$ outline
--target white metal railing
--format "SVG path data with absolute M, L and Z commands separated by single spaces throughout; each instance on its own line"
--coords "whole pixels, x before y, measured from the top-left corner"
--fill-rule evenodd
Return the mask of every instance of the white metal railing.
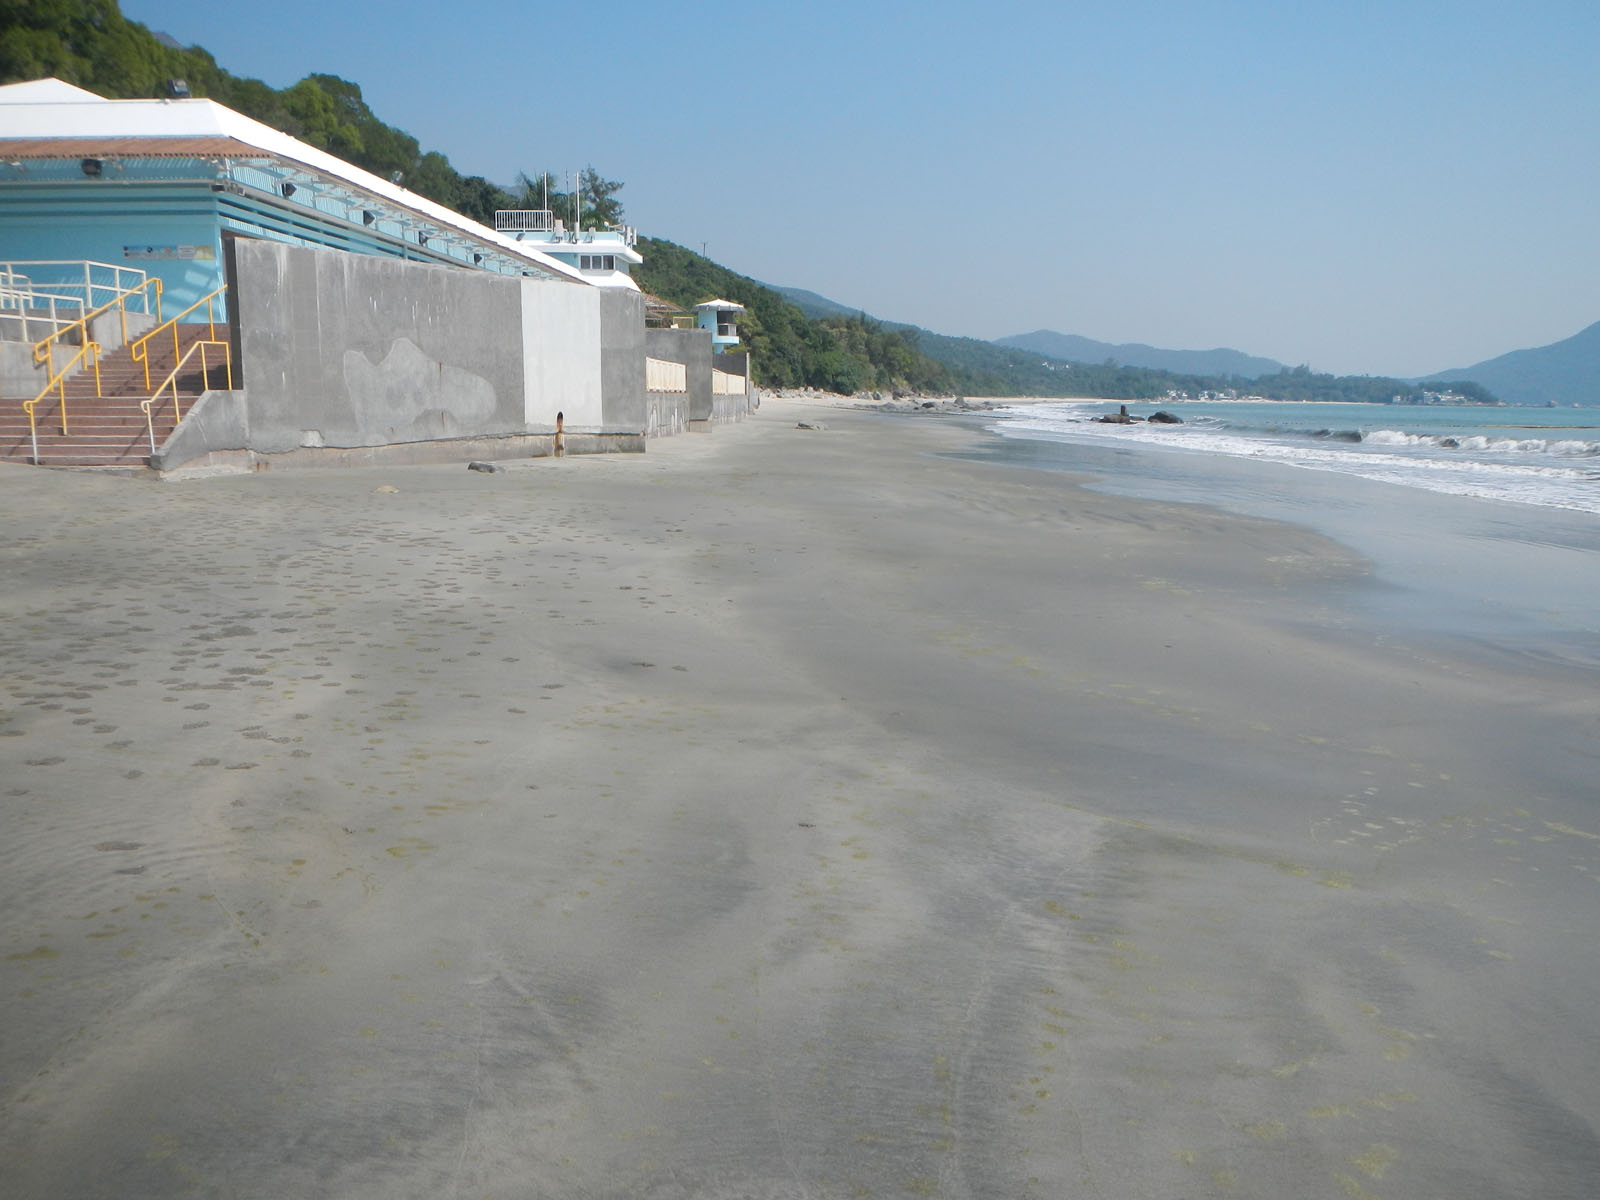
M 86 310 L 96 308 L 121 296 L 130 296 L 141 289 L 148 278 L 147 272 L 141 269 L 88 260 L 0 260 L 0 288 L 34 297 L 41 300 L 52 297 L 60 303 L 73 305 Z
M 723 371 L 713 368 L 713 394 L 724 395 L 742 395 L 746 393 L 746 377 Z
M 687 380 L 687 369 L 685 363 L 646 357 L 646 390 L 654 392 L 686 393 L 688 389 Z
M 34 291 L 30 286 L 12 286 L 10 281 L 22 281 L 23 276 L 0 274 L 0 340 L 34 342 L 78 320 L 82 312 L 82 306 L 75 298 Z
M 502 232 L 551 232 L 554 228 L 553 213 L 549 210 L 497 210 L 495 214 L 495 230 Z

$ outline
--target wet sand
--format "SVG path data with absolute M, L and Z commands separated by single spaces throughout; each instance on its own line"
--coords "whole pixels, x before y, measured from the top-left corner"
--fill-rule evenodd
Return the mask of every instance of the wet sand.
M 170 483 L 0 468 L 0 681 L 0 1192 L 9 1197 L 1334 1197 L 1589 1196 L 1600 1173 L 1599 690 L 1570 671 L 1383 637 L 1349 621 L 1350 599 L 1371 582 L 1359 556 L 1300 527 L 1088 492 L 1062 473 L 960 460 L 975 433 L 953 421 L 841 411 L 782 401 L 742 425 L 651 444 L 647 455 L 541 460 L 488 476 L 453 467 L 284 472 Z

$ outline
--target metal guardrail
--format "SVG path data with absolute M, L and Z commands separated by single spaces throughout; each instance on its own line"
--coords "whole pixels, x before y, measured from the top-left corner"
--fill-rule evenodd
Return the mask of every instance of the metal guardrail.
M 63 436 L 69 435 L 68 417 L 65 390 L 65 381 L 79 363 L 88 355 L 96 374 L 96 394 L 100 389 L 99 365 L 100 345 L 92 341 L 85 341 L 62 369 L 54 374 L 50 382 L 40 394 L 33 399 L 23 402 L 23 408 L 29 420 L 32 461 L 36 466 L 41 462 L 37 438 L 37 407 L 47 399 L 52 391 L 59 391 L 60 430 Z
M 164 330 L 171 329 L 175 357 L 182 356 L 177 327 L 182 318 L 195 311 L 202 305 L 207 306 L 207 323 L 209 327 L 209 340 L 215 343 L 217 325 L 214 306 L 219 297 L 228 289 L 223 285 L 197 301 L 181 312 L 161 323 L 130 343 L 130 354 L 133 361 L 144 366 L 145 387 L 150 387 L 149 346 L 152 340 Z M 231 386 L 231 361 L 230 357 L 230 390 Z
M 202 339 L 192 344 L 182 355 L 172 370 L 147 400 L 140 401 L 140 407 L 147 419 L 147 433 L 151 456 L 157 452 L 153 426 L 153 412 L 163 393 L 170 388 L 173 407 L 175 425 L 181 422 L 182 415 L 176 381 L 185 366 L 198 354 L 200 358 L 202 378 L 209 389 L 210 370 L 207 355 L 207 347 L 219 347 L 227 368 L 229 391 L 233 388 L 230 343 L 222 340 Z
M 549 210 L 496 210 L 494 229 L 500 232 L 551 232 L 554 228 L 553 213 Z
M 86 347 L 94 345 L 96 366 L 98 362 L 99 347 L 91 337 L 90 324 L 95 318 L 115 307 L 119 310 L 122 340 L 127 341 L 127 306 L 130 299 L 136 296 L 143 298 L 147 312 L 152 301 L 142 295 L 149 289 L 154 288 L 154 305 L 159 320 L 162 281 L 155 277 L 144 277 L 141 282 L 130 288 L 115 292 L 110 300 L 86 311 L 76 319 L 56 328 L 47 336 L 34 343 L 33 356 L 35 363 L 48 366 L 50 372 L 55 373 L 55 349 L 74 329 L 79 331 L 79 350 L 67 365 L 82 360 Z M 60 376 L 55 376 L 36 399 L 42 399 L 55 385 Z M 100 395 L 97 371 L 96 394 Z
M 99 307 L 103 296 L 106 303 L 114 302 L 117 296 L 142 290 L 149 276 L 145 270 L 92 260 L 0 260 L 0 288 L 50 294 L 65 302 L 75 303 L 84 310 Z
M 50 371 L 49 381 L 36 397 L 22 403 L 29 420 L 32 460 L 37 465 L 40 460 L 37 438 L 38 409 L 54 391 L 58 395 L 61 434 L 69 435 L 66 389 L 66 379 L 87 360 L 95 371 L 95 395 L 101 396 L 100 356 L 102 347 L 90 336 L 90 321 L 114 307 L 119 308 L 123 340 L 127 338 L 127 303 L 130 296 L 141 295 L 153 285 L 155 290 L 155 303 L 159 312 L 161 281 L 138 271 L 141 282 L 130 288 L 115 291 L 111 299 L 71 321 L 54 328 L 50 334 L 33 344 L 33 360 Z M 56 365 L 56 349 L 74 329 L 80 334 L 76 349 L 61 368 Z M 5 267 L 15 280 L 14 263 L 6 263 Z M 84 263 L 86 272 L 90 266 L 107 266 L 103 264 Z M 123 269 L 111 267 L 114 272 Z
M 22 281 L 15 285 L 7 282 L 4 274 L 0 272 L 0 336 L 9 341 L 34 342 L 33 327 L 41 324 L 54 333 L 70 322 L 81 312 L 81 306 L 74 297 L 59 297 L 51 293 L 38 291 L 23 277 L 13 275 L 9 279 Z M 15 323 L 17 337 L 7 336 L 2 326 Z M 59 311 L 63 306 L 75 315 L 70 317 Z

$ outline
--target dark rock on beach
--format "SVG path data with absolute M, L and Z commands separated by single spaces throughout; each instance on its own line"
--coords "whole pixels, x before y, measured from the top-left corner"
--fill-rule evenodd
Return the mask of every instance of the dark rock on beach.
M 1118 413 L 1103 415 L 1094 419 L 1100 423 L 1127 424 L 1143 421 L 1143 418 L 1129 415 L 1126 405 L 1121 405 Z

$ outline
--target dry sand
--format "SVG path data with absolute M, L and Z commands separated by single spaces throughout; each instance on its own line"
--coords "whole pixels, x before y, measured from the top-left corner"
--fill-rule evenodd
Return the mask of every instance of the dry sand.
M 1083 492 L 1065 475 L 943 458 L 976 436 L 958 423 L 769 403 L 747 424 L 658 443 L 644 456 L 542 460 L 489 476 L 451 467 L 279 473 L 172 484 L 1 468 L 4 706 L 0 713 L 0 1196 L 33 1197 L 1587 1197 L 1600 1177 L 1600 1029 L 1593 928 L 1600 868 L 1595 693 L 1566 676 L 1375 640 L 1352 626 L 1343 602 L 1366 578 L 1352 554 L 1302 529 Z

